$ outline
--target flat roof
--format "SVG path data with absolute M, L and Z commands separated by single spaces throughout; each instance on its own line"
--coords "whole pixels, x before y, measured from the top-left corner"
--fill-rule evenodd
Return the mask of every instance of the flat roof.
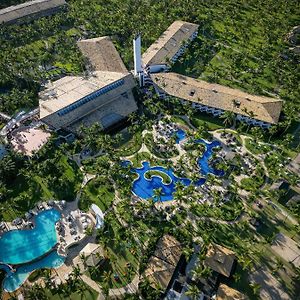
M 187 41 L 191 37 L 194 32 L 198 30 L 199 25 L 191 23 L 178 20 L 172 23 L 164 33 L 150 46 L 142 56 L 142 62 L 146 65 L 152 65 L 167 64 L 169 59 L 171 59 L 181 47 L 183 42 Z
M 82 53 L 89 61 L 95 72 L 96 71 L 107 71 L 114 72 L 127 73 L 128 71 L 125 66 L 122 60 L 111 39 L 107 36 L 102 36 L 104 37 L 100 37 L 78 41 L 77 44 Z
M 66 76 L 60 79 L 49 84 L 47 88 L 39 94 L 40 98 L 40 119 L 55 112 L 104 87 L 111 83 L 121 79 L 131 74 L 128 73 L 108 72 L 102 71 L 97 71 L 92 74 L 94 75 L 87 78 L 76 76 Z M 132 81 L 132 86 L 128 87 L 133 89 L 134 85 L 134 81 Z
M 55 8 L 66 5 L 66 1 L 64 0 L 32 0 L 34 1 L 30 1 L 17 5 L 8 7 L 1 10 L 0 11 L 0 24 L 9 22 L 37 13 Z
M 283 104 L 283 100 L 269 97 L 253 95 L 239 90 L 217 84 L 215 84 L 170 72 L 171 73 L 162 73 L 150 74 L 153 80 L 159 88 L 165 91 L 169 95 L 197 103 L 214 108 L 221 109 L 225 111 L 233 111 L 234 113 L 246 116 L 269 123 L 274 124 L 278 123 Z
M 234 262 L 236 257 L 234 252 L 220 245 L 215 244 L 211 244 L 207 252 L 206 257 L 204 261 L 205 264 L 213 270 L 227 277 L 230 277 L 233 265 Z

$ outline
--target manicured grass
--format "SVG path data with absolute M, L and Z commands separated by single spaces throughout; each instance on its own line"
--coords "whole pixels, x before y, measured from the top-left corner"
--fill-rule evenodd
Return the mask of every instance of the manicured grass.
M 64 299 L 77 300 L 97 300 L 98 296 L 98 293 L 94 290 L 88 286 L 86 284 L 86 290 L 84 290 L 82 294 L 78 291 L 76 291 L 72 292 L 69 296 L 67 296 L 63 294 L 57 294 L 59 293 L 53 294 L 50 290 L 46 290 L 45 293 L 49 300 L 60 300 Z
M 121 156 L 129 156 L 134 154 L 137 152 L 138 152 L 142 145 L 142 134 L 141 130 L 140 130 L 133 134 L 128 133 L 130 132 L 126 132 L 122 133 L 122 138 L 120 144 L 116 146 L 117 154 Z
M 141 153 L 136 153 L 136 154 L 132 159 L 131 157 L 131 161 L 133 165 L 133 167 L 138 168 L 142 167 L 142 162 L 145 161 L 149 161 L 151 157 L 151 155 L 147 152 L 139 152 Z
M 187 126 L 189 129 L 190 127 L 189 123 L 180 116 L 173 116 L 175 115 L 171 116 L 171 119 L 170 117 L 171 122 L 180 124 L 181 125 Z
M 112 182 L 101 180 L 97 178 L 89 182 L 85 187 L 83 191 L 83 193 L 79 203 L 79 208 L 85 211 L 87 211 L 92 203 L 93 203 L 99 206 L 102 211 L 106 211 L 111 205 L 115 195 L 114 194 L 114 190 L 111 183 Z
M 111 218 L 110 219 L 111 215 L 107 217 L 110 221 L 105 226 L 106 237 L 104 238 L 107 240 L 106 249 L 106 253 L 107 259 L 103 265 L 94 273 L 90 274 L 91 278 L 97 282 L 103 285 L 105 280 L 104 277 L 107 273 L 111 274 L 109 279 L 108 284 L 110 288 L 118 288 L 126 285 L 131 282 L 132 278 L 133 278 L 138 267 L 139 261 L 139 256 L 135 241 L 134 242 L 132 234 L 127 235 L 124 228 L 121 225 L 115 218 Z M 115 276 L 119 276 L 117 280 Z
M 171 182 L 171 181 L 170 177 L 166 174 L 162 172 L 155 170 L 150 170 L 145 173 L 145 177 L 148 179 L 151 179 L 152 176 L 157 176 L 162 178 L 164 184 L 170 184 Z
M 197 112 L 191 119 L 191 124 L 197 128 L 204 125 L 205 122 L 209 130 L 214 130 L 224 128 L 222 121 L 223 120 L 205 113 Z
M 248 191 L 251 191 L 256 189 L 263 185 L 265 177 L 264 169 L 262 167 L 258 166 L 255 171 L 255 174 L 249 178 L 243 178 L 241 181 L 241 188 L 242 188 Z

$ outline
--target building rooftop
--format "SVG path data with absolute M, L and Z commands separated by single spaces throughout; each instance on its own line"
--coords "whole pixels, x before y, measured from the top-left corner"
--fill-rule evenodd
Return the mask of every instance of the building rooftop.
M 159 241 L 156 249 L 153 255 L 150 259 L 148 263 L 147 269 L 145 271 L 144 276 L 150 281 L 151 285 L 156 288 L 158 284 L 161 288 L 166 289 L 172 277 L 179 260 L 182 253 L 182 249 L 180 243 L 173 237 L 169 235 L 164 235 Z
M 77 132 L 81 125 L 88 127 L 95 123 L 98 123 L 102 129 L 106 129 L 110 127 L 120 121 L 126 117 L 131 113 L 137 110 L 137 107 L 132 91 L 128 91 L 123 95 L 117 95 L 101 106 L 97 109 L 84 116 L 77 121 L 66 127 L 72 132 Z
M 172 58 L 180 48 L 184 42 L 190 38 L 194 32 L 198 30 L 199 25 L 182 21 L 174 21 L 168 28 L 146 51 L 142 56 L 142 60 L 145 65 L 168 64 L 168 60 Z
M 90 39 L 82 40 L 77 43 L 79 48 L 84 56 L 88 59 L 94 71 L 102 71 L 115 72 L 126 73 L 128 72 L 119 54 L 109 36 L 105 36 L 103 37 L 94 38 Z
M 278 122 L 281 111 L 282 110 L 283 100 L 274 98 L 252 95 L 239 90 L 217 84 L 209 83 L 205 81 L 192 78 L 175 73 L 163 73 L 151 74 L 153 81 L 163 90 L 169 95 L 201 104 L 207 106 L 228 111 L 233 111 L 234 113 L 246 116 L 269 123 L 274 124 Z
M 84 262 L 88 265 L 86 266 L 96 266 L 104 257 L 104 251 L 101 245 L 92 243 L 88 243 L 80 252 L 80 255 L 84 255 L 86 257 L 86 261 Z
M 236 290 L 231 288 L 224 284 L 220 284 L 219 288 L 218 288 L 216 300 L 247 300 L 248 298 L 243 294 Z
M 0 24 L 13 22 L 15 20 L 20 19 L 24 17 L 30 16 L 34 14 L 42 12 L 56 8 L 66 5 L 66 1 L 64 0 L 32 0 L 34 1 L 30 1 L 17 5 L 8 7 L 1 10 L 0 11 Z
M 211 244 L 208 250 L 204 262 L 204 263 L 213 270 L 227 277 L 230 277 L 234 262 L 236 257 L 234 252 L 226 248 L 216 244 Z
M 46 89 L 39 94 L 40 98 L 40 118 L 45 117 L 67 106 L 92 93 L 108 85 L 129 75 L 129 73 L 106 72 L 104 71 L 97 71 L 92 74 L 94 75 L 87 78 L 76 76 L 67 76 L 49 84 Z M 133 80 L 129 82 L 133 85 L 127 88 L 133 88 L 135 84 Z

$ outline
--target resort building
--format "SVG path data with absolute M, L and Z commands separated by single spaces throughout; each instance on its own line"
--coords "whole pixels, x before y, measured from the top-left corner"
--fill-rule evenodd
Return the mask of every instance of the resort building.
M 17 5 L 8 7 L 4 9 L 0 10 L 0 24 L 9 24 L 22 23 L 38 18 L 54 14 L 66 6 L 66 0 L 34 0 L 30 1 Z
M 105 255 L 104 250 L 101 245 L 93 243 L 88 243 L 80 252 L 80 257 L 84 257 L 84 264 L 89 267 L 94 267 L 98 265 L 105 260 Z
M 169 27 L 158 39 L 157 41 L 150 46 L 142 56 L 142 61 L 146 70 L 151 73 L 164 71 L 169 69 L 171 63 L 173 63 L 183 54 L 185 50 L 188 46 L 190 42 L 196 38 L 198 34 L 198 25 L 192 23 L 181 21 L 174 21 Z
M 231 288 L 225 284 L 221 283 L 219 286 L 216 297 L 216 300 L 247 300 L 248 298 L 243 294 L 236 290 L 232 288 Z
M 226 277 L 230 277 L 233 271 L 235 262 L 236 260 L 235 253 L 232 251 L 222 246 L 216 244 L 212 244 L 209 248 L 206 255 L 204 262 L 205 265 L 210 268 L 214 271 Z
M 181 256 L 182 252 L 182 248 L 179 242 L 175 238 L 171 236 L 166 234 L 158 241 L 156 249 L 154 253 L 149 260 L 147 268 L 144 273 L 144 277 L 148 279 L 152 287 L 155 288 L 158 286 L 165 291 L 168 287 L 171 281 L 174 272 L 177 266 Z
M 175 73 L 168 73 L 150 74 L 157 91 L 161 97 L 172 96 L 181 99 L 183 103 L 191 102 L 193 107 L 198 110 L 204 112 L 209 113 L 216 117 L 221 116 L 226 110 L 235 113 L 237 120 L 245 122 L 248 124 L 259 126 L 266 128 L 273 124 L 277 124 L 279 119 L 283 104 L 283 100 L 268 97 L 252 95 L 242 91 L 217 84 L 210 83 Z
M 83 40 L 78 43 L 80 49 L 89 61 L 89 65 L 94 71 L 88 77 L 71 76 L 67 76 L 49 84 L 45 90 L 40 93 L 40 119 L 49 126 L 54 129 L 65 129 L 75 133 L 78 132 L 78 128 L 82 125 L 87 127 L 97 122 L 104 131 L 111 128 L 127 117 L 131 113 L 138 109 L 137 108 L 132 91 L 136 84 L 132 74 L 128 72 L 112 42 L 108 37 L 104 37 L 88 40 Z

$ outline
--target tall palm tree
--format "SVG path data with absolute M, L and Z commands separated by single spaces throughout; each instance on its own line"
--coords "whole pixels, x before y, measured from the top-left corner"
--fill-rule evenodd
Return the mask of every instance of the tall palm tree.
M 235 128 L 236 114 L 232 111 L 226 111 L 221 115 L 220 119 L 221 118 L 223 119 L 223 123 L 226 127 L 228 125 L 230 126 L 234 125 Z
M 185 292 L 185 295 L 189 296 L 192 300 L 196 300 L 200 298 L 199 297 L 201 293 L 201 292 L 197 286 L 195 285 L 191 285 L 188 287 L 188 291 Z
M 162 188 L 161 187 L 153 190 L 154 196 L 154 197 L 158 202 L 162 202 L 161 201 L 163 194 Z

